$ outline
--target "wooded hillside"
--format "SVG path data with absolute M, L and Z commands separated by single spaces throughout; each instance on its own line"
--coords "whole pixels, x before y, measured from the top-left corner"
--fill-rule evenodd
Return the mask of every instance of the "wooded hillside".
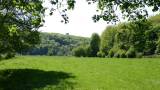
M 66 35 L 55 33 L 40 33 L 41 41 L 41 43 L 30 49 L 25 51 L 21 52 L 21 54 L 28 55 L 52 55 L 65 56 L 69 56 L 73 54 L 72 52 L 73 48 L 74 48 L 80 45 L 84 44 L 88 44 L 90 41 L 90 39 L 85 37 L 74 36 L 72 35 L 66 34 Z

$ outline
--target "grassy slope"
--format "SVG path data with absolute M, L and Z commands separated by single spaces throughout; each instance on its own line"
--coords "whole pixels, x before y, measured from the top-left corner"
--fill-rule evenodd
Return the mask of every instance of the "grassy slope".
M 59 89 L 62 90 L 66 90 L 66 88 L 75 90 L 160 90 L 160 58 L 156 58 L 152 59 L 153 58 L 135 59 L 110 59 L 104 58 L 106 59 L 98 58 L 85 58 L 63 57 L 59 57 L 35 56 L 37 57 L 31 56 L 25 56 L 21 57 L 18 57 L 14 59 L 3 61 L 0 62 L 0 68 L 1 72 L 5 72 L 4 76 L 8 76 L 9 78 L 0 81 L 4 85 L 0 84 L 0 89 L 7 89 L 5 90 L 12 88 L 12 90 L 29 90 L 33 89 L 38 90 L 36 89 L 44 90 L 42 89 L 49 90 Z M 8 72 L 12 72 L 9 77 Z

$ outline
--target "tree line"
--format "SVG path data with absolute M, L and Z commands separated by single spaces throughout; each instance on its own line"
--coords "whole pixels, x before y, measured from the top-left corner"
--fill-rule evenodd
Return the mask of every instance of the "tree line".
M 150 17 L 148 20 L 139 20 L 132 22 L 128 22 L 120 23 L 117 25 L 108 26 L 103 32 L 101 36 L 97 36 L 99 35 L 94 33 L 93 35 L 92 35 L 90 44 L 88 46 L 84 47 L 84 45 L 81 46 L 75 49 L 74 54 L 76 56 L 85 56 L 104 57 L 108 57 L 127 58 L 132 58 L 145 56 L 152 55 L 156 55 L 160 54 L 160 15 Z
M 84 44 L 82 45 L 86 45 L 90 42 L 90 38 L 84 37 L 82 37 L 70 35 L 68 33 L 65 35 L 57 33 L 47 33 L 41 32 L 40 35 L 40 40 L 41 40 L 40 44 L 38 44 L 33 47 L 29 49 L 26 49 L 21 52 L 19 52 L 19 54 L 26 55 L 45 55 L 54 56 L 52 55 L 57 56 L 72 56 L 73 54 L 73 49 L 78 46 Z

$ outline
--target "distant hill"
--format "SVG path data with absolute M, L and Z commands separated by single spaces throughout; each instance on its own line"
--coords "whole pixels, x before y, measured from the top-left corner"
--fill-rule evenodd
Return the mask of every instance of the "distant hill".
M 41 39 L 41 43 L 38 45 L 37 45 L 31 49 L 29 50 L 23 51 L 22 54 L 27 55 L 50 55 L 65 56 L 69 56 L 73 54 L 72 52 L 73 48 L 74 48 L 82 44 L 88 44 L 90 40 L 90 38 L 85 37 L 75 36 L 67 34 L 65 35 L 57 33 L 42 33 L 41 31 L 40 35 Z

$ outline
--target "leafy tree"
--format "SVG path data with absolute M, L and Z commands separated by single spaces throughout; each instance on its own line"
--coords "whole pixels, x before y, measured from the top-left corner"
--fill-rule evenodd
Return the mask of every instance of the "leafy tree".
M 131 40 L 132 45 L 134 45 L 135 50 L 139 52 L 143 52 L 143 51 L 145 47 L 146 40 L 145 36 L 145 32 L 146 32 L 151 29 L 152 29 L 152 23 L 151 23 L 148 21 L 135 21 L 137 22 L 133 22 L 130 24 L 130 28 L 132 31 L 132 37 L 131 38 L 132 42 Z
M 157 46 L 158 37 L 159 37 L 158 33 L 160 32 L 159 29 L 160 31 L 160 26 L 158 25 L 154 26 L 153 27 L 153 28 L 145 32 L 146 40 L 144 53 L 146 54 L 144 55 L 150 55 L 154 54 Z
M 121 23 L 115 26 L 110 26 L 103 32 L 100 40 L 104 42 L 101 42 L 101 51 L 102 51 L 108 54 L 108 57 L 126 57 L 130 58 L 137 57 L 142 57 L 142 55 L 151 55 L 155 54 L 155 51 L 158 55 L 159 49 L 159 41 L 158 41 L 160 33 L 160 26 L 157 22 L 158 20 L 152 19 L 155 17 L 150 17 L 152 18 L 147 20 L 142 20 L 126 23 Z M 152 25 L 154 24 L 155 26 Z M 156 17 L 158 19 L 157 16 Z
M 120 21 L 121 16 L 120 16 L 122 13 L 122 17 L 127 19 L 129 20 L 146 19 L 147 16 L 148 18 L 148 9 L 145 7 L 150 7 L 154 13 L 155 12 L 158 11 L 160 6 L 160 1 L 158 0 L 85 0 L 89 3 L 87 4 L 97 4 L 97 15 L 96 13 L 93 17 L 93 20 L 96 22 L 100 20 L 108 21 L 107 22 L 107 23 Z M 52 15 L 54 10 L 55 11 L 58 7 L 59 11 L 62 9 L 62 11 L 60 12 L 62 17 L 63 17 L 64 21 L 62 21 L 66 23 L 70 22 L 67 20 L 69 19 L 66 13 L 67 9 L 66 8 L 70 9 L 74 9 L 74 8 L 76 1 L 77 0 L 51 0 L 51 4 L 54 6 L 50 9 Z M 67 2 L 67 6 L 66 4 Z M 60 7 L 61 9 L 59 9 Z M 64 8 L 66 9 L 63 9 Z
M 97 33 L 93 33 L 91 37 L 90 47 L 91 51 L 91 56 L 96 57 L 97 55 L 98 50 L 99 52 L 100 42 L 100 38 L 98 34 Z
M 160 1 L 158 0 L 86 0 L 90 3 L 98 3 L 98 10 L 102 11 L 101 12 L 100 14 L 94 15 L 93 19 L 96 21 L 97 21 L 101 19 L 102 19 L 109 22 L 114 22 L 119 21 L 119 18 L 120 12 L 122 13 L 122 17 L 125 18 L 129 19 L 130 20 L 136 20 L 137 18 L 139 19 L 143 19 L 148 16 L 148 9 L 147 11 L 146 6 L 151 7 L 154 12 L 159 10 L 160 5 Z M 118 11 L 119 13 L 116 12 L 116 10 L 120 10 Z
M 101 51 L 100 50 L 97 54 L 98 57 L 105 57 L 105 53 Z
M 104 52 L 107 57 L 108 54 L 110 49 L 113 47 L 115 38 L 116 30 L 114 26 L 108 26 L 103 32 L 101 36 L 101 41 L 100 48 L 101 52 Z
M 17 52 L 21 52 L 22 50 L 27 48 L 38 43 L 39 43 L 39 34 L 37 30 L 41 26 L 41 22 L 43 18 L 44 10 L 43 6 L 42 5 L 42 1 L 38 0 L 0 0 L 0 38 L 0 54 L 12 53 Z
M 116 27 L 117 31 L 115 35 L 115 39 L 114 46 L 119 47 L 119 49 L 128 50 L 128 49 L 130 45 L 130 38 L 131 32 L 128 28 L 127 23 L 122 23 L 124 24 L 121 24 Z

